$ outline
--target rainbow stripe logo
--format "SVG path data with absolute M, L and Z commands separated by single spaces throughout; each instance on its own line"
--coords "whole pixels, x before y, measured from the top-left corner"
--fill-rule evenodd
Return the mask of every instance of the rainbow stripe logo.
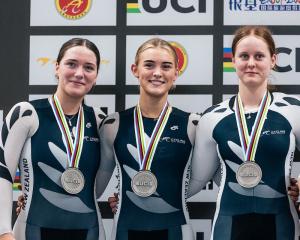
M 224 46 L 223 51 L 223 72 L 235 72 L 235 69 L 232 62 L 232 52 L 231 48 L 225 48 Z
M 140 9 L 139 8 L 138 0 L 128 0 L 127 3 L 127 13 L 141 13 Z
M 13 191 L 19 191 L 19 186 L 21 186 L 20 179 L 20 173 L 19 168 L 16 173 L 13 185 Z

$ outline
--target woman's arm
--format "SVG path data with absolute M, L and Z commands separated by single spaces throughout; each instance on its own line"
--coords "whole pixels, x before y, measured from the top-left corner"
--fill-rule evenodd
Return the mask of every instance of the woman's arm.
M 0 187 L 1 191 L 0 198 L 0 235 L 7 233 L 12 233 L 11 223 L 12 215 L 12 203 L 13 199 L 12 190 L 12 186 L 16 171 L 24 144 L 27 138 L 31 137 L 35 132 L 38 127 L 38 118 L 35 110 L 31 104 L 27 102 L 22 102 L 17 104 L 11 109 L 3 123 L 0 142 Z

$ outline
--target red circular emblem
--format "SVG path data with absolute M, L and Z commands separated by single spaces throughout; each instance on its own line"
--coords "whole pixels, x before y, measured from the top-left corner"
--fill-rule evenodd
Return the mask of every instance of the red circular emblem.
M 56 0 L 56 7 L 59 13 L 64 17 L 68 19 L 77 19 L 82 17 L 86 15 L 90 8 L 91 2 L 91 0 Z
M 188 58 L 186 51 L 182 45 L 176 42 L 171 41 L 170 44 L 172 45 L 176 52 L 178 59 L 178 63 L 179 75 L 181 75 L 185 70 L 187 66 Z

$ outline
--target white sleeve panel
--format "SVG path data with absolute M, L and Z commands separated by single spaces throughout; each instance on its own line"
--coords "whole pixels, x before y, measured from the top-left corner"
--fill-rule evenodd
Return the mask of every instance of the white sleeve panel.
M 119 113 L 114 113 L 105 119 L 102 126 L 100 130 L 100 136 L 101 156 L 101 160 L 99 169 L 97 173 L 96 182 L 96 194 L 97 198 L 101 196 L 107 186 L 115 167 L 114 148 L 114 142 L 118 131 L 119 123 Z
M 209 116 L 207 116 L 211 114 L 205 114 L 200 120 L 197 127 L 196 132 L 195 144 L 193 152 L 191 168 L 191 177 L 189 185 L 188 195 L 189 197 L 199 192 L 206 184 L 210 179 L 212 179 L 217 170 L 219 166 L 219 162 L 217 153 L 216 148 L 216 143 L 212 137 L 213 127 L 210 120 Z
M 21 153 L 26 139 L 30 138 L 36 131 L 38 127 L 38 119 L 37 114 L 35 110 L 31 104 L 27 102 L 22 102 L 15 105 L 8 114 L 3 124 L 1 132 L 1 149 L 2 153 L 0 156 L 0 187 L 1 191 L 0 198 L 0 234 L 7 232 L 11 232 L 12 202 L 12 185 L 20 158 Z
M 296 146 L 299 151 L 300 151 L 300 106 L 298 105 L 293 105 L 295 106 L 291 106 L 291 108 L 289 112 L 289 114 L 292 114 L 292 118 L 293 120 L 291 124 L 292 124 L 293 131 L 296 141 Z M 297 100 L 299 101 L 300 104 L 300 100 L 297 96 Z
M 275 103 L 276 102 L 282 104 L 286 105 L 284 106 L 274 106 L 273 104 L 273 108 L 277 108 L 274 110 L 276 110 L 286 117 L 290 123 L 291 124 L 293 133 L 296 139 L 296 146 L 299 151 L 300 149 L 300 117 L 299 119 L 300 113 L 300 99 L 298 96 L 292 95 L 288 95 L 283 93 L 275 92 L 277 93 L 273 93 Z

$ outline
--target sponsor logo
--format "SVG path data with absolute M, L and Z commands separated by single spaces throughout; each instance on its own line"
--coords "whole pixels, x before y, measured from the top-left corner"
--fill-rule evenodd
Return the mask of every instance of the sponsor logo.
M 127 13 L 141 13 L 139 5 L 138 0 L 128 0 L 127 3 Z
M 54 64 L 52 65 L 56 64 L 56 59 L 51 59 L 50 57 L 42 56 L 43 57 L 38 57 L 36 60 L 36 62 L 38 62 L 40 66 L 47 66 L 49 64 Z M 101 65 L 104 64 L 109 64 L 110 62 L 110 60 L 104 59 L 102 59 L 100 63 Z
M 282 65 L 276 65 L 275 67 L 275 71 L 280 72 L 289 72 L 293 70 L 292 66 L 289 64 L 285 65 L 281 64 Z M 300 72 L 300 48 L 296 48 L 295 51 L 295 72 Z M 290 55 L 293 51 L 292 49 L 284 47 L 280 47 L 276 49 L 277 55 L 280 57 L 281 54 L 285 54 Z
M 55 0 L 57 11 L 64 17 L 68 19 L 75 20 L 81 18 L 87 14 L 90 8 L 91 4 L 91 0 Z
M 285 135 L 286 133 L 286 131 L 284 130 L 266 130 L 264 131 L 263 131 L 261 135 L 269 136 L 270 135 Z
M 159 140 L 162 142 L 172 143 L 185 144 L 186 142 L 186 141 L 182 139 L 175 138 L 169 137 L 164 137 Z
M 13 190 L 15 191 L 19 191 L 21 189 L 20 174 L 19 168 L 16 173 L 13 185 Z
M 223 51 L 223 72 L 235 72 L 235 69 L 232 62 L 232 53 L 231 48 L 225 48 L 224 46 Z
M 185 49 L 182 45 L 177 42 L 171 41 L 168 42 L 173 46 L 173 47 L 175 50 L 178 57 L 178 62 L 179 76 L 185 71 L 188 63 L 188 57 L 187 53 Z
M 90 122 L 89 121 L 86 125 L 86 128 L 91 128 L 92 126 Z
M 99 142 L 99 138 L 86 136 L 84 138 L 85 141 L 90 142 Z
M 44 66 L 49 63 L 50 63 L 50 61 L 51 59 L 47 57 L 41 57 L 36 60 L 36 61 L 42 65 L 40 66 Z M 55 64 L 56 61 L 54 60 L 53 59 L 51 63 L 54 64 Z
M 127 13 L 141 13 L 141 7 L 145 12 L 152 13 L 162 13 L 167 7 L 171 7 L 174 11 L 181 13 L 189 13 L 197 11 L 197 12 L 201 13 L 205 13 L 206 11 L 206 0 L 201 0 L 195 1 L 198 3 L 196 4 L 183 4 L 178 0 L 161 0 L 157 1 L 149 0 L 142 0 L 140 5 L 138 0 L 127 0 Z
M 298 0 L 230 0 L 229 3 L 229 9 L 232 11 L 300 11 L 300 1 Z
M 173 126 L 169 128 L 174 131 L 179 129 L 180 128 L 176 125 Z

